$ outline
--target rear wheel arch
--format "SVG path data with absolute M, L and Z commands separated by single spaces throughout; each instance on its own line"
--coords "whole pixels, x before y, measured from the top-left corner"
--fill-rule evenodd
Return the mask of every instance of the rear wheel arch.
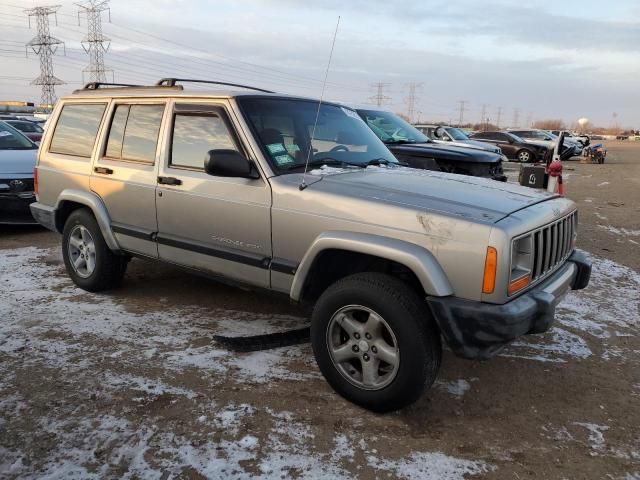
M 71 189 L 63 191 L 58 199 L 56 207 L 56 228 L 61 234 L 68 218 L 74 211 L 80 208 L 87 208 L 93 215 L 98 225 L 108 247 L 113 251 L 117 253 L 121 253 L 120 246 L 111 229 L 111 221 L 107 210 L 102 200 L 99 196 L 92 192 Z

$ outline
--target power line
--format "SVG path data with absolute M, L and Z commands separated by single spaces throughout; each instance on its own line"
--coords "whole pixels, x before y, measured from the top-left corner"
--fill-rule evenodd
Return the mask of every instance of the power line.
M 376 104 L 379 107 L 385 104 L 388 104 L 391 99 L 392 98 L 384 94 L 384 89 L 390 86 L 390 83 L 378 82 L 371 85 L 375 90 L 376 92 L 373 96 L 369 97 L 369 100 Z
M 63 81 L 54 76 L 53 69 L 53 58 L 59 46 L 64 44 L 62 41 L 50 35 L 49 22 L 49 16 L 56 13 L 61 6 L 57 5 L 54 6 L 43 6 L 25 10 L 25 13 L 28 15 L 30 27 L 31 16 L 36 18 L 38 32 L 36 36 L 26 44 L 27 52 L 30 47 L 35 54 L 39 56 L 40 60 L 40 76 L 31 82 L 32 85 L 42 85 L 41 104 L 38 109 L 45 112 L 50 112 L 56 100 L 55 90 L 55 86 L 64 84 Z
M 111 71 L 113 76 L 113 70 L 106 69 L 104 63 L 104 54 L 109 48 L 109 38 L 103 35 L 102 30 L 102 12 L 107 11 L 109 16 L 109 21 L 111 20 L 110 9 L 108 5 L 109 0 L 88 0 L 83 3 L 75 4 L 79 7 L 78 16 L 78 22 L 80 25 L 80 17 L 83 12 L 86 16 L 88 33 L 83 39 L 81 43 L 85 51 L 89 56 L 89 64 L 83 71 L 83 83 L 84 81 L 84 73 L 88 74 L 89 81 L 98 82 L 106 82 L 106 72 Z
M 480 119 L 480 123 L 483 124 L 487 121 L 486 114 L 487 108 L 487 104 L 482 104 L 481 111 Z

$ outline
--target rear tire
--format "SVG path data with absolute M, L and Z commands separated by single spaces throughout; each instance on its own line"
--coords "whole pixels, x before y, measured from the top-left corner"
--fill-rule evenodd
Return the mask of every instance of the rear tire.
M 344 278 L 331 285 L 319 298 L 313 310 L 311 328 L 311 340 L 316 360 L 321 371 L 328 382 L 340 395 L 358 405 L 376 412 L 387 412 L 399 409 L 416 401 L 427 386 L 431 386 L 435 379 L 441 362 L 441 350 L 440 335 L 424 300 L 405 283 L 389 275 L 378 273 L 359 273 Z
M 111 251 L 107 245 L 95 218 L 90 210 L 83 208 L 73 211 L 69 216 L 64 227 L 62 241 L 62 249 L 64 261 L 68 275 L 78 287 L 91 292 L 96 292 L 115 288 L 119 286 L 123 278 L 128 262 L 128 257 L 118 255 Z

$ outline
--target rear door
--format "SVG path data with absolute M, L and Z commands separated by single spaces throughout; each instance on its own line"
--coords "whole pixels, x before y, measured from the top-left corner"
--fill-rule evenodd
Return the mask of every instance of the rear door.
M 207 271 L 254 285 L 269 287 L 269 266 L 271 255 L 271 188 L 264 178 L 254 179 L 209 176 L 204 170 L 204 162 L 207 151 L 215 149 L 235 149 L 250 158 L 249 149 L 244 147 L 238 134 L 239 130 L 225 102 L 192 102 L 176 100 L 171 116 L 166 137 L 167 151 L 161 166 L 157 196 L 158 238 L 159 257 L 167 261 Z
M 111 219 L 114 233 L 123 249 L 154 258 L 158 256 L 155 234 L 157 230 L 155 189 L 157 184 L 157 169 L 160 152 L 159 141 L 163 117 L 166 107 L 166 101 L 127 100 L 111 102 L 107 118 L 107 126 L 94 163 L 91 180 L 91 189 L 103 199 Z

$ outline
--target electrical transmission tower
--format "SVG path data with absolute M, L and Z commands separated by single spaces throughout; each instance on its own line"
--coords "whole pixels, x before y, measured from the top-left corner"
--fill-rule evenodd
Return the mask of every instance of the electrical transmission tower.
M 384 89 L 391 85 L 387 83 L 380 82 L 370 85 L 375 89 L 376 93 L 368 99 L 373 103 L 374 103 L 379 107 L 388 103 L 392 99 L 384 94 Z
M 496 127 L 499 128 L 500 128 L 500 124 L 503 108 L 504 107 L 499 107 L 497 108 L 497 112 Z
M 64 43 L 60 40 L 50 35 L 49 22 L 49 15 L 55 15 L 60 5 L 42 6 L 24 10 L 29 19 L 29 27 L 31 27 L 31 17 L 35 17 L 37 28 L 37 35 L 30 41 L 26 44 L 27 54 L 30 48 L 40 58 L 40 75 L 30 83 L 33 85 L 40 85 L 42 88 L 41 103 L 37 109 L 40 112 L 46 113 L 50 112 L 56 100 L 55 86 L 64 84 L 64 82 L 53 75 L 53 57 L 61 44 L 64 48 Z
M 481 110 L 480 121 L 481 124 L 485 124 L 485 123 L 487 120 L 486 114 L 487 108 L 487 104 L 482 104 Z
M 415 108 L 418 98 L 416 95 L 416 90 L 422 86 L 422 83 L 411 82 L 407 86 L 408 90 L 408 94 L 404 101 L 407 105 L 407 116 L 412 124 L 415 119 Z
M 113 77 L 113 70 L 105 68 L 104 61 L 104 53 L 108 52 L 110 39 L 103 35 L 102 30 L 102 12 L 108 11 L 109 22 L 111 21 L 109 4 L 109 0 L 88 0 L 84 2 L 75 4 L 79 7 L 78 16 L 78 22 L 80 25 L 80 17 L 83 12 L 86 15 L 88 32 L 82 41 L 83 48 L 89 56 L 89 64 L 83 71 L 83 83 L 85 80 L 85 74 L 87 74 L 88 80 L 92 82 L 106 82 L 106 72 L 111 72 Z
M 520 110 L 518 108 L 514 108 L 513 115 L 513 123 L 512 127 L 517 128 L 519 127 Z
M 463 125 L 465 109 L 466 104 L 470 102 L 465 100 L 461 100 L 457 102 L 460 106 L 459 111 L 459 119 L 458 126 L 462 126 Z

